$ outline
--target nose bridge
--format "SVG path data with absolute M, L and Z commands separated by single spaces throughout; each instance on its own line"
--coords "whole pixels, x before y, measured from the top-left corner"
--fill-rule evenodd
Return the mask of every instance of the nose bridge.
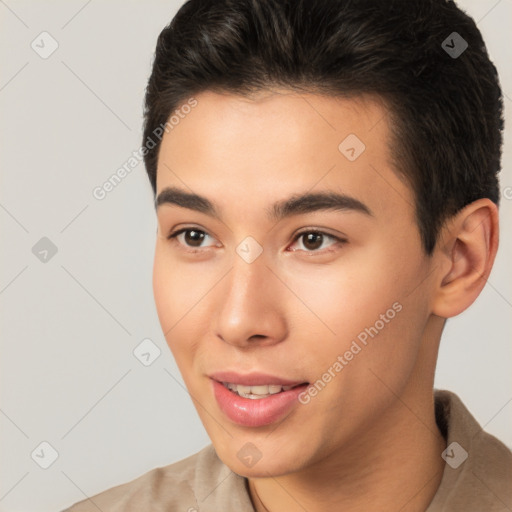
M 215 325 L 217 336 L 227 343 L 242 346 L 258 340 L 267 343 L 275 343 L 281 340 L 285 335 L 286 323 L 279 299 L 279 288 L 276 278 L 267 266 L 266 258 L 261 254 L 253 260 L 247 259 L 235 253 L 232 267 L 223 284 Z

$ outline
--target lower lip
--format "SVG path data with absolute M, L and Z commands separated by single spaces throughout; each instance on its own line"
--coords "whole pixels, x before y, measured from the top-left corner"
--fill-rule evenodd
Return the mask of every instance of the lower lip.
M 244 398 L 226 388 L 222 383 L 212 380 L 214 394 L 220 408 L 227 417 L 232 421 L 242 426 L 257 427 L 268 425 L 277 421 L 285 416 L 294 406 L 298 404 L 298 395 L 307 388 L 308 384 L 301 385 L 287 391 L 283 391 L 279 393 L 271 395 L 265 398 L 257 399 Z

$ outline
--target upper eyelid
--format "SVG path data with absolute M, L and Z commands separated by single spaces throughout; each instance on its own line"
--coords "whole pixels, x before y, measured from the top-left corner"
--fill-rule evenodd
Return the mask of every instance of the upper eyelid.
M 168 232 L 167 237 L 170 238 L 171 236 L 181 234 L 182 232 L 191 231 L 197 231 L 202 232 L 209 236 L 213 238 L 216 238 L 210 232 L 205 229 L 195 226 L 186 226 L 177 229 L 173 229 Z
M 338 239 L 342 239 L 345 237 L 341 235 L 335 235 L 325 231 L 319 228 L 306 228 L 302 230 L 297 232 L 293 236 L 294 240 L 304 234 L 309 233 L 316 233 L 329 236 L 327 237 Z M 168 234 L 168 238 L 169 238 L 190 230 L 191 231 L 197 231 L 202 232 L 211 237 L 216 238 L 204 229 L 193 227 L 185 227 L 177 229 L 172 231 Z
M 335 235 L 323 230 L 324 229 L 316 228 L 306 228 L 295 233 L 294 238 L 295 239 L 306 233 L 315 233 L 327 236 L 336 239 L 345 239 L 344 235 Z
M 184 227 L 171 231 L 167 236 L 168 239 L 172 238 L 171 237 L 175 238 L 181 234 L 188 231 L 197 231 L 203 233 L 211 238 L 215 239 L 216 241 L 216 237 L 212 235 L 207 231 L 203 229 L 194 227 Z

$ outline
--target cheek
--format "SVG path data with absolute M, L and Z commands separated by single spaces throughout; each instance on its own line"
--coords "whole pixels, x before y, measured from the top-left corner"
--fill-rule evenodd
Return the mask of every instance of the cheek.
M 197 282 L 193 286 L 189 284 L 189 276 L 173 261 L 169 259 L 164 247 L 156 247 L 153 270 L 153 292 L 157 313 L 164 336 L 179 366 L 186 352 L 184 345 L 189 338 L 181 336 L 180 332 L 185 326 L 190 329 L 191 325 L 187 325 L 187 315 L 198 301 L 198 296 L 201 292 Z
M 311 328 L 318 332 L 318 326 L 323 329 L 322 344 L 315 346 L 313 358 L 316 372 L 325 372 L 335 363 L 338 357 L 346 354 L 349 363 L 342 369 L 347 378 L 360 381 L 371 379 L 370 368 L 379 374 L 388 373 L 391 363 L 396 370 L 393 374 L 397 385 L 406 378 L 415 362 L 421 340 L 421 334 L 428 316 L 427 299 L 422 292 L 420 285 L 424 271 L 421 254 L 410 253 L 409 265 L 397 253 L 406 248 L 389 250 L 389 244 L 352 254 L 329 267 L 313 269 L 304 276 L 297 277 L 292 285 L 298 296 L 303 298 L 314 315 L 309 315 Z
M 189 265 L 181 263 L 174 258 L 164 243 L 157 243 L 154 260 L 153 271 L 153 290 L 156 308 L 164 334 L 173 329 L 186 320 L 190 312 L 194 313 L 201 305 L 201 301 L 213 284 L 214 279 L 207 278 L 213 274 L 202 269 L 202 264 Z
M 164 244 L 157 244 L 154 260 L 153 271 L 153 291 L 156 308 L 162 331 L 185 380 L 188 372 L 183 371 L 193 364 L 200 342 L 208 328 L 212 314 L 212 306 L 209 298 L 216 283 L 220 281 L 225 270 L 217 268 L 207 263 L 196 263 L 192 265 L 180 262 L 173 256 Z
M 372 325 L 397 301 L 403 297 L 403 278 L 395 279 L 396 269 L 385 266 L 383 261 L 376 261 L 372 258 L 365 258 L 360 253 L 354 262 L 351 258 L 341 259 L 328 267 L 313 267 L 306 272 L 297 272 L 293 275 L 288 276 L 287 281 L 298 297 L 306 304 L 313 315 L 309 315 L 312 323 L 324 324 L 326 338 L 334 341 L 355 336 L 361 331 Z
M 164 335 L 171 328 L 175 321 L 177 300 L 179 293 L 173 282 L 175 278 L 175 272 L 172 271 L 172 266 L 166 264 L 162 251 L 157 245 L 155 252 L 153 271 L 153 293 L 157 312 Z

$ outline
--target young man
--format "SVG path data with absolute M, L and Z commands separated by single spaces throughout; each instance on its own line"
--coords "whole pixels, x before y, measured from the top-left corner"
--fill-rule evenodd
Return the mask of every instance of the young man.
M 432 389 L 440 337 L 446 320 L 462 312 L 478 297 L 491 270 L 498 246 L 498 183 L 503 125 L 501 95 L 496 72 L 475 23 L 450 1 L 248 0 L 194 0 L 187 2 L 160 35 L 146 97 L 144 149 L 146 167 L 154 191 L 158 223 L 153 286 L 161 326 L 212 444 L 197 454 L 78 503 L 69 511 L 326 511 L 503 511 L 512 509 L 512 454 L 499 440 L 485 433 L 454 393 Z

